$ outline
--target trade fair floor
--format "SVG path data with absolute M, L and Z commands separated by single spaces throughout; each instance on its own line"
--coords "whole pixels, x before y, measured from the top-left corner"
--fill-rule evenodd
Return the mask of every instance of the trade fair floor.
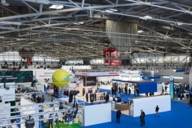
M 170 112 L 160 113 L 159 116 L 154 115 L 150 115 L 146 116 L 146 124 L 145 128 L 191 128 L 192 126 L 192 120 L 191 122 L 192 116 L 192 107 L 187 104 L 176 101 L 172 101 L 172 111 Z M 115 118 L 115 112 L 112 113 L 113 117 L 113 121 L 110 123 L 108 123 L 86 127 L 87 128 L 141 128 L 140 125 L 139 118 L 135 118 L 128 116 L 122 115 L 120 124 L 116 123 Z

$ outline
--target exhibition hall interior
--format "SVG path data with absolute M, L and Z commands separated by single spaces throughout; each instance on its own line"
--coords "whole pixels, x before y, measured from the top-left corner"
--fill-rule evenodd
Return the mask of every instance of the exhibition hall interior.
M 0 0 L 0 128 L 192 128 L 192 15 L 192 0 Z

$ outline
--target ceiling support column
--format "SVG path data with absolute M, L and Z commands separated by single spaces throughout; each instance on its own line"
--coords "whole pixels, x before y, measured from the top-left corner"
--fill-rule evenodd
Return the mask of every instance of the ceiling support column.
M 130 48 L 131 44 L 133 44 L 135 41 L 135 39 L 134 39 L 132 34 L 136 34 L 137 32 L 137 23 L 133 22 L 126 22 L 110 20 L 106 20 L 106 30 L 109 40 L 110 40 L 112 45 L 116 48 L 122 53 L 123 52 L 130 52 Z

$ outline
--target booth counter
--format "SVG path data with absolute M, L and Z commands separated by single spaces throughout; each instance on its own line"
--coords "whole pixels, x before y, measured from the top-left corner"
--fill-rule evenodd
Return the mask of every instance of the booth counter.
M 126 115 L 130 115 L 131 116 L 132 115 L 131 110 L 131 104 L 127 103 L 116 103 L 114 107 L 115 110 L 121 110 L 122 114 Z

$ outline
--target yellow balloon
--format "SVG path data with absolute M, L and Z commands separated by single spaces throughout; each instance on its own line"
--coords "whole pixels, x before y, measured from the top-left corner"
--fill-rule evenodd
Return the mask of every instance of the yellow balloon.
M 55 71 L 52 76 L 53 85 L 55 85 L 57 87 L 62 88 L 67 87 L 69 82 L 70 82 L 70 74 L 66 71 L 62 69 L 59 69 Z

